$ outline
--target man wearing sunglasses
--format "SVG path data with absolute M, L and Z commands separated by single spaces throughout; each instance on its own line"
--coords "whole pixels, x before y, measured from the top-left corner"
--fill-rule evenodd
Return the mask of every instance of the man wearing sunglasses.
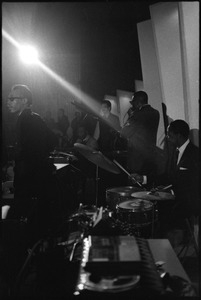
M 29 88 L 25 85 L 18 84 L 12 87 L 8 97 L 7 106 L 10 112 L 18 115 L 16 126 L 15 158 L 14 177 L 14 205 L 10 210 L 8 217 L 16 219 L 31 219 L 36 212 L 44 213 L 46 208 L 45 197 L 48 197 L 48 182 L 51 181 L 52 175 L 54 171 L 54 165 L 50 163 L 49 159 L 48 159 L 50 151 L 54 150 L 56 140 L 52 132 L 48 128 L 42 118 L 38 114 L 33 112 L 31 108 L 32 102 L 32 94 Z M 41 215 L 41 221 L 43 218 Z

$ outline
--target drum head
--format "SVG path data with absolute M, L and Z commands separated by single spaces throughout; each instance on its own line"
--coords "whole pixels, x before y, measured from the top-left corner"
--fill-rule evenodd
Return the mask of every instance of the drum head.
M 123 209 L 134 211 L 144 211 L 152 209 L 153 205 L 153 203 L 149 201 L 141 199 L 131 199 L 133 200 L 128 200 L 123 202 L 118 205 L 118 208 Z
M 109 193 L 113 194 L 117 194 L 123 196 L 129 196 L 133 193 L 136 192 L 141 191 L 143 190 L 137 187 L 129 186 L 123 186 L 121 187 L 116 187 L 109 189 L 106 190 L 106 193 L 109 194 Z

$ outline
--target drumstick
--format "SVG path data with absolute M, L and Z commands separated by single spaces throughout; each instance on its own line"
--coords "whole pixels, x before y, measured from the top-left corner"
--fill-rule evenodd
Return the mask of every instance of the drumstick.
M 65 156 L 75 157 L 74 156 L 73 154 L 69 154 L 64 152 L 59 152 L 59 154 L 61 154 Z
M 134 180 L 141 188 L 142 186 L 136 179 L 132 177 L 130 173 L 126 170 L 114 159 L 113 162 L 121 169 L 131 178 L 134 179 Z

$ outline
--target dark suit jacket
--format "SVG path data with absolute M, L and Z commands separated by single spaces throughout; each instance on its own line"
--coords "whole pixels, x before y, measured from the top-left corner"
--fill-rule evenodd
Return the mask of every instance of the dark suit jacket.
M 34 189 L 43 181 L 44 181 L 49 172 L 49 168 L 48 157 L 50 151 L 53 150 L 56 142 L 56 138 L 39 115 L 33 112 L 29 109 L 25 109 L 18 118 L 16 126 L 16 149 L 15 166 L 14 170 L 15 174 L 14 178 L 15 194 L 21 193 L 21 191 L 24 195 L 31 194 Z
M 155 149 L 157 134 L 160 116 L 158 111 L 149 105 L 145 105 L 140 109 L 135 110 L 134 112 L 128 120 L 120 134 L 128 140 L 128 167 L 131 172 L 144 172 L 146 167 L 152 160 L 153 152 Z
M 184 212 L 186 215 L 190 215 L 194 214 L 196 215 L 200 214 L 200 207 L 199 203 L 200 199 L 199 186 L 199 149 L 195 145 L 190 142 L 187 146 L 177 166 L 173 166 L 173 156 L 170 151 L 169 155 L 164 173 L 160 174 L 152 173 L 148 174 L 148 186 L 151 186 L 154 181 L 155 186 L 161 185 L 172 184 L 175 195 L 175 202 L 180 210 Z
M 120 126 L 120 122 L 118 116 L 115 115 L 111 113 L 107 119 L 105 118 L 101 118 L 99 122 L 100 130 L 100 135 L 98 141 L 99 147 L 101 151 L 106 152 L 114 150 L 114 143 L 117 131 L 119 131 L 121 127 Z
M 173 178 L 174 190 L 177 198 L 176 200 L 186 204 L 186 209 L 197 215 L 199 212 L 199 152 L 198 148 L 190 142 L 187 146 L 177 166 L 175 174 L 175 178 Z

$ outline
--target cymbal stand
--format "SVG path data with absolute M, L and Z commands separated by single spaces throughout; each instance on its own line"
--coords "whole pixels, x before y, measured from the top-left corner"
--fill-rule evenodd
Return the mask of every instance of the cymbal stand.
M 136 179 L 132 177 L 130 173 L 125 169 L 124 169 L 122 165 L 120 164 L 114 159 L 113 161 L 123 172 L 124 170 L 124 174 L 125 172 L 128 176 L 130 178 L 137 184 L 142 188 L 143 187 L 141 183 L 136 180 Z
M 95 185 L 95 194 L 96 208 L 98 205 L 98 183 L 99 179 L 98 174 L 98 165 L 96 165 L 96 170 Z

